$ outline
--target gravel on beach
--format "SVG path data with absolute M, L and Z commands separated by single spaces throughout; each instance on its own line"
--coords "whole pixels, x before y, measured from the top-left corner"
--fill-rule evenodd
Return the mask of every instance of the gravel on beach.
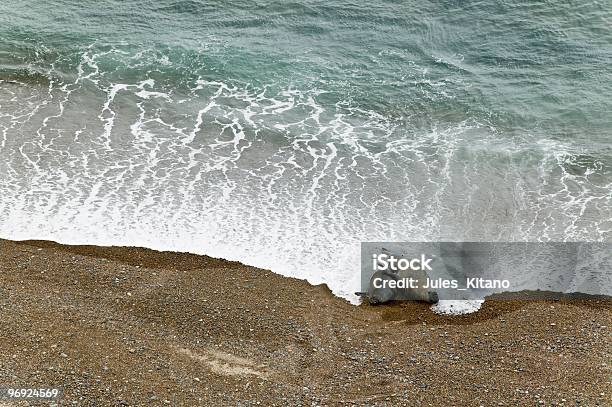
M 61 245 L 43 241 L 19 242 L 0 240 L 0 385 L 22 387 L 63 387 L 61 405 L 116 406 L 306 405 L 507 406 L 525 405 L 612 406 L 611 334 L 612 302 L 606 299 L 592 300 L 569 299 L 528 301 L 486 301 L 480 312 L 462 316 L 435 315 L 427 304 L 411 302 L 381 306 L 354 306 L 332 295 L 327 288 L 241 264 L 204 256 L 130 248 Z M 0 400 L 1 406 L 18 404 Z

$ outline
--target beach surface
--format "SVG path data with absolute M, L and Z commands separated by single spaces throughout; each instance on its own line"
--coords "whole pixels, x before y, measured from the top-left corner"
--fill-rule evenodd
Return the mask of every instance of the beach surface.
M 382 306 L 354 305 L 332 295 L 327 288 L 237 263 L 201 256 L 132 248 L 106 248 L 90 246 L 65 246 L 48 242 L 16 242 L 0 240 L 0 384 L 26 387 L 59 386 L 65 389 L 61 405 L 408 405 L 506 406 L 523 405 L 612 405 L 610 376 L 612 309 L 610 300 L 487 301 L 478 313 L 461 316 L 436 316 L 427 304 L 407 303 Z

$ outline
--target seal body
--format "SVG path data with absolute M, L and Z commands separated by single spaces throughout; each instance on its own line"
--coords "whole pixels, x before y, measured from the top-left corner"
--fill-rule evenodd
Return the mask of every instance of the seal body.
M 430 303 L 434 303 L 438 302 L 438 296 L 436 292 L 422 287 L 425 283 L 427 279 L 427 275 L 425 271 L 419 270 L 411 270 L 397 271 L 385 270 L 383 271 L 376 271 L 371 277 L 366 297 L 369 303 L 373 305 L 385 303 L 390 301 L 403 300 L 424 301 Z M 413 281 L 412 287 L 408 282 Z

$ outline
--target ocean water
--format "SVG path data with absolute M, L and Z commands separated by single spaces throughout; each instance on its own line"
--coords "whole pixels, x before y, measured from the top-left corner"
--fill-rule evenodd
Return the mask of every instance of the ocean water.
M 12 239 L 46 239 L 75 244 L 126 245 L 192 252 L 240 261 L 327 286 L 337 295 L 354 302 L 359 285 L 359 250 L 361 241 L 612 241 L 612 1 L 380 1 L 356 2 L 334 0 L 266 1 L 133 0 L 129 1 L 0 1 L 0 237 Z

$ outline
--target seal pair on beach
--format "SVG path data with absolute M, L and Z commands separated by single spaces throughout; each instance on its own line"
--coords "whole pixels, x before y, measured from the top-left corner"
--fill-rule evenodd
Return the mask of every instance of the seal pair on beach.
M 414 288 L 402 286 L 398 286 L 400 281 L 405 281 L 409 279 L 417 280 L 421 282 L 426 281 L 428 275 L 423 271 L 415 271 L 411 270 L 394 272 L 396 271 L 385 270 L 376 272 L 371 276 L 369 287 L 367 293 L 358 293 L 367 299 L 370 304 L 375 305 L 393 301 L 405 300 L 422 301 L 430 303 L 434 303 L 438 302 L 438 296 L 436 292 L 419 286 Z M 387 284 L 392 281 L 396 284 Z
M 430 303 L 437 303 L 439 299 L 437 293 L 429 288 L 423 288 L 424 283 L 428 280 L 428 274 L 423 270 L 415 270 L 411 269 L 403 270 L 393 270 L 387 269 L 375 271 L 370 278 L 367 292 L 358 292 L 355 294 L 367 299 L 370 304 L 375 305 L 382 304 L 391 301 L 401 301 L 405 300 L 420 301 L 424 301 Z M 410 280 L 419 282 L 411 287 L 405 283 Z M 389 250 L 382 248 L 382 252 L 389 254 Z M 398 258 L 402 258 L 401 254 Z

